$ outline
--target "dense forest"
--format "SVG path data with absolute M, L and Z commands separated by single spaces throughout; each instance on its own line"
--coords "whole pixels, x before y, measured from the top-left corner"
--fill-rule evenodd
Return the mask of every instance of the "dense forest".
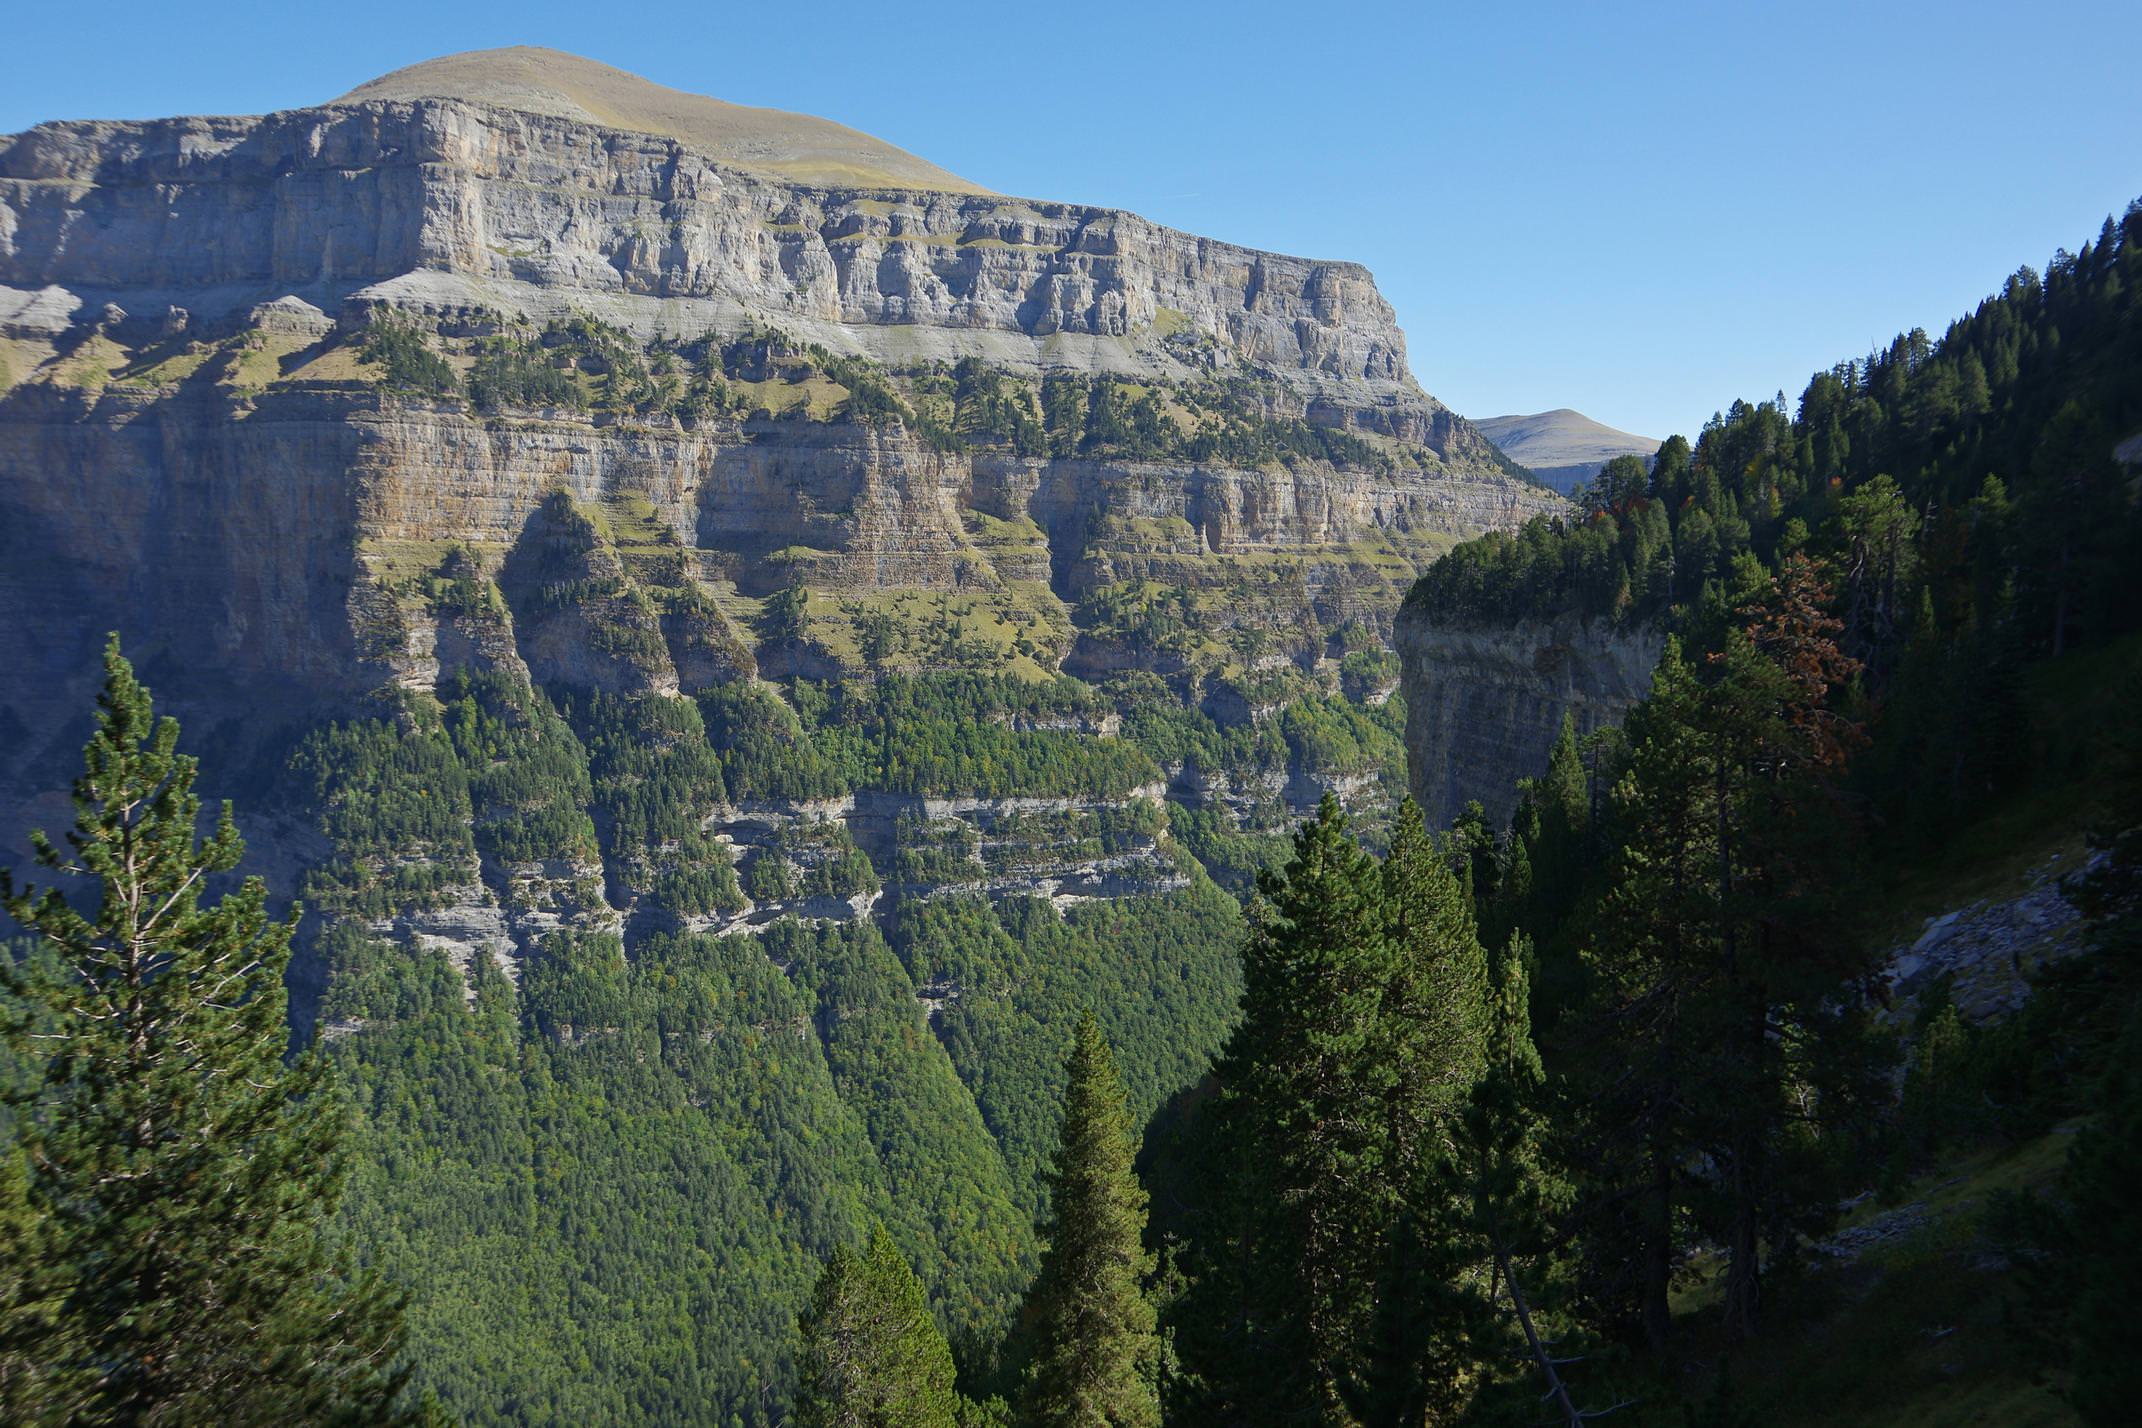
M 2142 553 L 2133 474 L 2113 453 L 2142 426 L 2142 205 L 1950 327 L 1815 376 L 1798 403 L 1740 404 L 1644 463 L 1612 462 L 1569 513 L 1458 547 L 1409 597 L 1434 619 L 1484 622 L 1574 612 L 1670 633 L 1649 693 L 1619 728 L 1562 738 L 1502 829 L 1476 809 L 1438 830 L 1404 799 L 1386 654 L 1350 649 L 1335 691 L 1249 662 L 1231 719 L 1134 670 L 1098 682 L 947 672 L 716 682 L 687 698 L 474 665 L 308 732 L 276 780 L 313 843 L 299 910 L 277 921 L 229 814 L 204 825 L 190 761 L 114 645 L 68 842 L 38 844 L 41 872 L 82 897 L 5 882 L 7 1158 L 0 1160 L 0 1405 L 22 1422 L 274 1422 L 1350 1425 L 2128 1420 L 2142 1351 L 2132 1319 L 2141 1105 L 2142 612 L 2125 586 Z M 389 320 L 366 348 L 394 383 L 471 402 L 722 409 L 792 365 L 796 388 L 1013 449 L 1285 460 L 1335 453 L 1197 398 L 1061 379 L 1018 393 L 978 367 L 886 377 L 766 335 L 708 351 L 639 353 L 588 322 L 484 337 L 466 373 Z M 1969 1015 L 1944 978 L 1899 997 L 1888 962 L 1912 923 L 2058 857 L 2078 934 L 2003 1016 Z M 446 556 L 432 598 L 471 619 L 572 620 L 622 663 L 663 618 L 600 523 L 564 498 L 493 584 Z M 1969 1181 L 1985 1193 L 1886 1262 L 1824 1268 L 1840 1236 Z M 1314 773 L 1378 791 L 1365 817 L 1329 798 L 1285 835 L 1283 788 Z M 768 606 L 762 649 L 792 644 L 803 594 Z M 1065 862 L 1118 881 L 1110 897 L 1063 896 Z M 1175 792 L 1191 782 L 1248 793 L 1237 818 Z M 536 955 L 507 956 L 485 917 L 531 936 Z

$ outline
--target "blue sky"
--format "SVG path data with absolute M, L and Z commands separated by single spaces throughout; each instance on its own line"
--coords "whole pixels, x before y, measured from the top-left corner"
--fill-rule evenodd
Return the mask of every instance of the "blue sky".
M 1937 331 L 2018 267 L 2080 243 L 2142 191 L 2142 3 L 1719 3 L 1121 4 L 759 4 L 513 3 L 23 3 L 7 20 L 8 83 L 0 89 L 0 133 L 52 118 L 262 111 L 324 100 L 378 73 L 442 53 L 511 43 L 548 44 L 724 99 L 819 113 L 876 134 L 997 190 L 1125 207 L 1178 227 L 1255 246 L 1368 263 L 1399 313 L 1420 382 L 1462 412 L 1479 417 L 1565 405 L 1647 435 L 1689 431 L 1733 398 L 1797 393 L 1809 373 L 1916 324 Z

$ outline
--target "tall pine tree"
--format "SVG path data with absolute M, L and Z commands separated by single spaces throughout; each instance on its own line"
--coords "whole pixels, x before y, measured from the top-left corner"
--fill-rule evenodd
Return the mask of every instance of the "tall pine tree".
M 1194 1326 L 1196 1363 L 1218 1390 L 1199 1412 L 1271 1423 L 1344 1423 L 1352 1416 L 1347 1402 L 1372 1382 L 1379 1281 L 1390 1274 L 1392 1230 L 1414 1199 L 1483 1060 L 1485 970 L 1464 886 L 1411 807 L 1400 810 L 1389 858 L 1381 866 L 1357 845 L 1333 799 L 1295 837 L 1294 855 L 1280 874 L 1264 876 L 1245 959 L 1244 1015 L 1217 1068 L 1216 1155 L 1223 1184 L 1199 1253 L 1205 1258 L 1199 1292 L 1209 1324 Z
M 1702 689 L 1677 640 L 1669 639 L 1646 698 L 1628 716 L 1631 763 L 1613 796 L 1624 839 L 1613 852 L 1585 951 L 1592 995 L 1572 1044 L 1585 1093 L 1573 1102 L 1589 1185 L 1582 1236 L 1593 1298 L 1629 1312 L 1653 1348 L 1663 1347 L 1672 1326 L 1668 1293 L 1679 1247 L 1676 1237 L 1691 1134 L 1685 1089 L 1698 1083 L 1697 1052 L 1685 1026 L 1699 970 L 1709 963 L 1707 883 L 1713 829 L 1702 779 L 1693 776 L 1701 752 L 1696 720 Z
M 1498 1354 L 1503 1361 L 1521 1353 L 1538 1371 L 1553 1420 L 1575 1427 L 1582 1419 L 1549 1346 L 1539 1294 L 1543 1277 L 1539 1271 L 1553 1237 L 1552 1220 L 1566 1205 L 1567 1188 L 1549 1168 L 1542 1149 L 1543 1130 L 1538 1105 L 1545 1081 L 1544 1067 L 1531 1036 L 1527 975 L 1528 948 L 1515 936 L 1499 960 L 1488 1005 L 1489 1033 L 1485 1066 L 1457 1120 L 1451 1152 L 1441 1167 L 1437 1197 L 1453 1206 L 1448 1230 L 1455 1243 L 1476 1247 L 1491 1273 L 1467 1275 L 1457 1288 L 1486 1297 L 1472 1312 L 1476 1345 L 1494 1344 L 1496 1328 L 1514 1323 L 1521 1343 Z M 1481 1365 L 1489 1377 L 1508 1374 L 1507 1361 Z
M 1391 1098 L 1403 1071 L 1381 1055 L 1385 1005 L 1392 969 L 1380 868 L 1356 843 L 1335 801 L 1328 797 L 1295 836 L 1293 856 L 1280 874 L 1261 877 L 1255 923 L 1244 952 L 1243 1018 L 1219 1062 L 1221 1129 L 1229 1171 L 1240 1325 L 1230 1377 L 1240 1409 L 1263 1421 L 1342 1422 L 1337 1384 L 1369 1318 L 1384 1231 L 1398 1205 L 1385 1176 Z
M 1848 993 L 1872 965 L 1840 925 L 1842 890 L 1850 873 L 1854 829 L 1837 782 L 1859 728 L 1835 709 L 1835 691 L 1858 666 L 1838 649 L 1826 591 L 1809 561 L 1788 557 L 1775 578 L 1745 562 L 1746 590 L 1701 674 L 1670 643 L 1646 702 L 1630 716 L 1631 763 L 1615 798 L 1624 838 L 1591 928 L 1592 1005 L 1587 1011 L 1593 1199 L 1614 1222 L 1635 1227 L 1634 1273 L 1600 1275 L 1635 1297 L 1642 1325 L 1655 1347 L 1664 1337 L 1675 1224 L 1685 1209 L 1715 1216 L 1705 1227 L 1727 1249 L 1724 1313 L 1729 1334 L 1746 1338 L 1759 1326 L 1763 1248 L 1820 1228 L 1838 1195 L 1796 1143 L 1854 1113 L 1862 1099 L 1861 1010 Z M 1614 1224 L 1587 1238 L 1598 1262 L 1622 1251 Z
M 1049 1220 L 1042 1230 L 1046 1248 L 1031 1299 L 1037 1347 L 1024 1407 L 1024 1419 L 1038 1428 L 1157 1428 L 1160 1418 L 1155 1382 L 1160 1346 L 1143 1282 L 1152 1265 L 1142 1246 L 1147 1197 L 1132 1168 L 1136 1142 L 1118 1069 L 1090 1010 L 1080 1019 L 1067 1065 L 1068 1078 Z
M 316 1056 L 287 1063 L 285 972 L 293 923 L 271 920 L 259 878 L 208 901 L 211 881 L 236 869 L 244 852 L 228 804 L 204 841 L 194 759 L 177 753 L 177 722 L 158 718 L 113 638 L 66 851 L 33 833 L 37 863 L 75 888 L 94 887 L 98 905 L 85 917 L 56 885 L 36 892 L 0 872 L 0 903 L 36 942 L 29 957 L 2 960 L 17 1054 L 39 1074 L 17 1110 L 23 1157 L 7 1175 L 4 1353 L 10 1394 L 28 1422 L 288 1424 L 400 1422 L 400 1302 L 373 1283 L 349 1283 L 327 1246 L 326 1225 L 340 1196 L 343 1120 Z

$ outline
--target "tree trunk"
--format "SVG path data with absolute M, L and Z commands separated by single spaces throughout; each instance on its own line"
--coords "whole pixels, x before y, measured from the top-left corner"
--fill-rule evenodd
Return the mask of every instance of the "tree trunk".
M 1728 1247 L 1729 1262 L 1724 1301 L 1724 1325 L 1727 1337 L 1734 1340 L 1751 1340 L 1758 1330 L 1760 1299 L 1759 1226 L 1754 1199 L 1747 1184 L 1750 1175 L 1740 1154 L 1736 1154 L 1733 1174 L 1735 1206 Z
M 1644 1236 L 1642 1251 L 1641 1317 L 1646 1343 L 1654 1353 L 1663 1353 L 1671 1334 L 1670 1281 L 1672 1258 L 1672 1171 L 1663 1153 L 1653 1152 L 1653 1180 L 1645 1193 Z
M 1576 1408 L 1552 1358 L 1538 1334 L 1506 1248 L 1498 1237 L 1494 1246 L 1495 1264 L 1508 1289 L 1513 1306 L 1533 1358 L 1549 1386 L 1547 1397 L 1553 1401 L 1559 1420 L 1570 1428 L 1580 1428 L 1585 1418 Z
M 1749 1340 L 1758 1333 L 1760 1304 L 1760 1214 L 1765 1132 L 1763 1102 L 1741 1107 L 1730 1150 L 1733 1216 L 1728 1239 L 1729 1264 L 1724 1299 L 1724 1327 L 1729 1340 Z M 1744 1054 L 1750 1058 L 1746 1092 L 1760 1098 L 1767 1079 L 1761 1075 L 1768 1018 L 1759 1001 L 1750 1009 L 1749 1042 Z

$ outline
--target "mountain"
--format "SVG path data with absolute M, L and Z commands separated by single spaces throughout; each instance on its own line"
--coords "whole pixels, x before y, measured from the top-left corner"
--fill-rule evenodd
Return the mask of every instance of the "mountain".
M 1563 493 L 1572 494 L 1612 459 L 1622 455 L 1652 456 L 1661 444 L 1659 439 L 1640 436 L 1610 428 L 1569 408 L 1527 415 L 1508 415 L 1477 421 L 1474 425 L 1505 454 Z
M 793 1323 L 824 1254 L 883 1218 L 961 1344 L 993 1344 L 1031 1274 L 1064 1045 L 1082 1008 L 1100 1017 L 1140 1115 L 1200 1076 L 1235 1013 L 1240 900 L 1299 815 L 1333 793 L 1376 830 L 1405 777 L 1392 623 L 1407 585 L 1456 541 L 1562 507 L 1412 379 L 1391 309 L 1359 265 L 1265 253 L 1169 230 L 1122 211 L 995 195 L 840 126 L 683 96 L 573 58 L 517 49 L 435 60 L 318 107 L 255 117 L 49 123 L 0 141 L 0 828 L 60 823 L 104 632 L 113 630 L 203 759 L 205 788 L 238 799 L 255 868 L 308 909 L 293 979 L 298 1018 L 345 1070 L 363 1142 L 346 1217 L 354 1245 L 411 1293 L 419 1372 L 466 1423 L 782 1421 Z

